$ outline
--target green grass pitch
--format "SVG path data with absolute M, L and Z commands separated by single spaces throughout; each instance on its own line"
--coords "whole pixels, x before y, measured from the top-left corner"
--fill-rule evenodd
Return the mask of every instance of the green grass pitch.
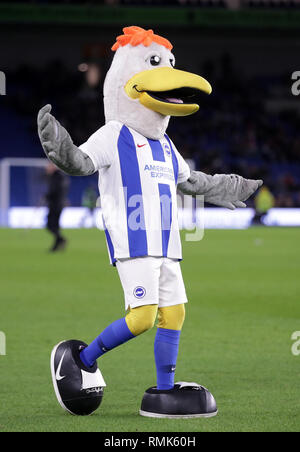
M 65 231 L 70 247 L 63 253 L 52 255 L 46 252 L 51 240 L 46 231 L 0 230 L 0 331 L 5 332 L 7 340 L 7 355 L 0 358 L 0 431 L 165 432 L 252 431 L 299 431 L 300 423 L 299 395 L 300 357 L 291 354 L 292 332 L 300 330 L 300 255 L 299 251 L 300 229 L 254 228 L 246 231 L 207 231 L 202 242 L 183 242 L 184 256 L 182 268 L 189 298 L 186 321 L 183 331 L 176 375 L 177 380 L 196 381 L 209 388 L 217 400 L 220 413 L 214 419 L 164 420 L 142 418 L 137 414 L 144 390 L 155 383 L 153 348 L 155 329 L 102 357 L 99 363 L 107 384 L 102 405 L 96 414 L 87 418 L 73 417 L 64 412 L 55 400 L 49 369 L 49 360 L 52 347 L 61 340 L 75 338 L 90 342 L 111 322 L 124 315 L 123 294 L 116 270 L 109 266 L 103 231 L 94 230 Z

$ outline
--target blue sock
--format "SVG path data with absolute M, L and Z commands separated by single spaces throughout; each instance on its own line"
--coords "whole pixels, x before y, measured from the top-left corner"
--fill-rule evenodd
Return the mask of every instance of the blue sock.
M 168 329 L 158 328 L 157 331 L 154 346 L 155 358 L 157 374 L 157 389 L 164 390 L 172 389 L 174 386 L 175 371 L 176 365 L 179 346 L 180 335 L 181 331 Z
M 110 325 L 86 348 L 80 353 L 80 357 L 85 366 L 92 367 L 97 359 L 105 353 L 110 350 L 122 344 L 135 337 L 128 328 L 125 317 L 114 322 Z

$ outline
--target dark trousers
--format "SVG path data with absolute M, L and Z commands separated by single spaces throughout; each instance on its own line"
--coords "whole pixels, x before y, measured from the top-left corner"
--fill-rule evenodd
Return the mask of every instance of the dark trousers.
M 49 206 L 49 210 L 47 222 L 47 228 L 56 238 L 60 238 L 61 237 L 60 232 L 59 221 L 61 213 L 62 213 L 63 207 L 55 206 Z
M 263 220 L 264 216 L 265 218 L 266 213 L 264 213 L 256 211 L 254 218 L 253 216 L 252 224 L 255 225 L 264 225 Z

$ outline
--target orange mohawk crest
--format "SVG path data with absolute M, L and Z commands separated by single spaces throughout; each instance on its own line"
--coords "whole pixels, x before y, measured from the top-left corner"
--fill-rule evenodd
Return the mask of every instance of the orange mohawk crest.
M 142 44 L 147 47 L 150 46 L 152 42 L 154 42 L 165 47 L 170 50 L 173 48 L 172 44 L 166 39 L 158 35 L 154 34 L 153 30 L 146 30 L 140 27 L 136 26 L 132 26 L 123 28 L 124 35 L 117 36 L 116 43 L 112 46 L 112 50 L 115 51 L 119 48 L 128 44 L 135 46 Z

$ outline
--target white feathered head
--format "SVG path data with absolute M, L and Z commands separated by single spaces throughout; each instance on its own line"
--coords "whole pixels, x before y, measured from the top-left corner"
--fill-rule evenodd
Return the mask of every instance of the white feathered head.
M 145 30 L 139 27 L 133 26 L 123 29 L 124 35 L 119 36 L 112 49 L 116 53 L 106 77 L 104 85 L 104 105 L 106 121 L 116 120 L 135 130 L 150 139 L 161 139 L 164 135 L 169 122 L 170 116 L 184 116 L 192 114 L 199 110 L 199 105 L 189 102 L 199 90 L 210 94 L 212 89 L 209 83 L 203 78 L 197 75 L 175 69 L 175 58 L 172 52 L 172 45 L 167 39 L 154 34 L 152 30 Z

